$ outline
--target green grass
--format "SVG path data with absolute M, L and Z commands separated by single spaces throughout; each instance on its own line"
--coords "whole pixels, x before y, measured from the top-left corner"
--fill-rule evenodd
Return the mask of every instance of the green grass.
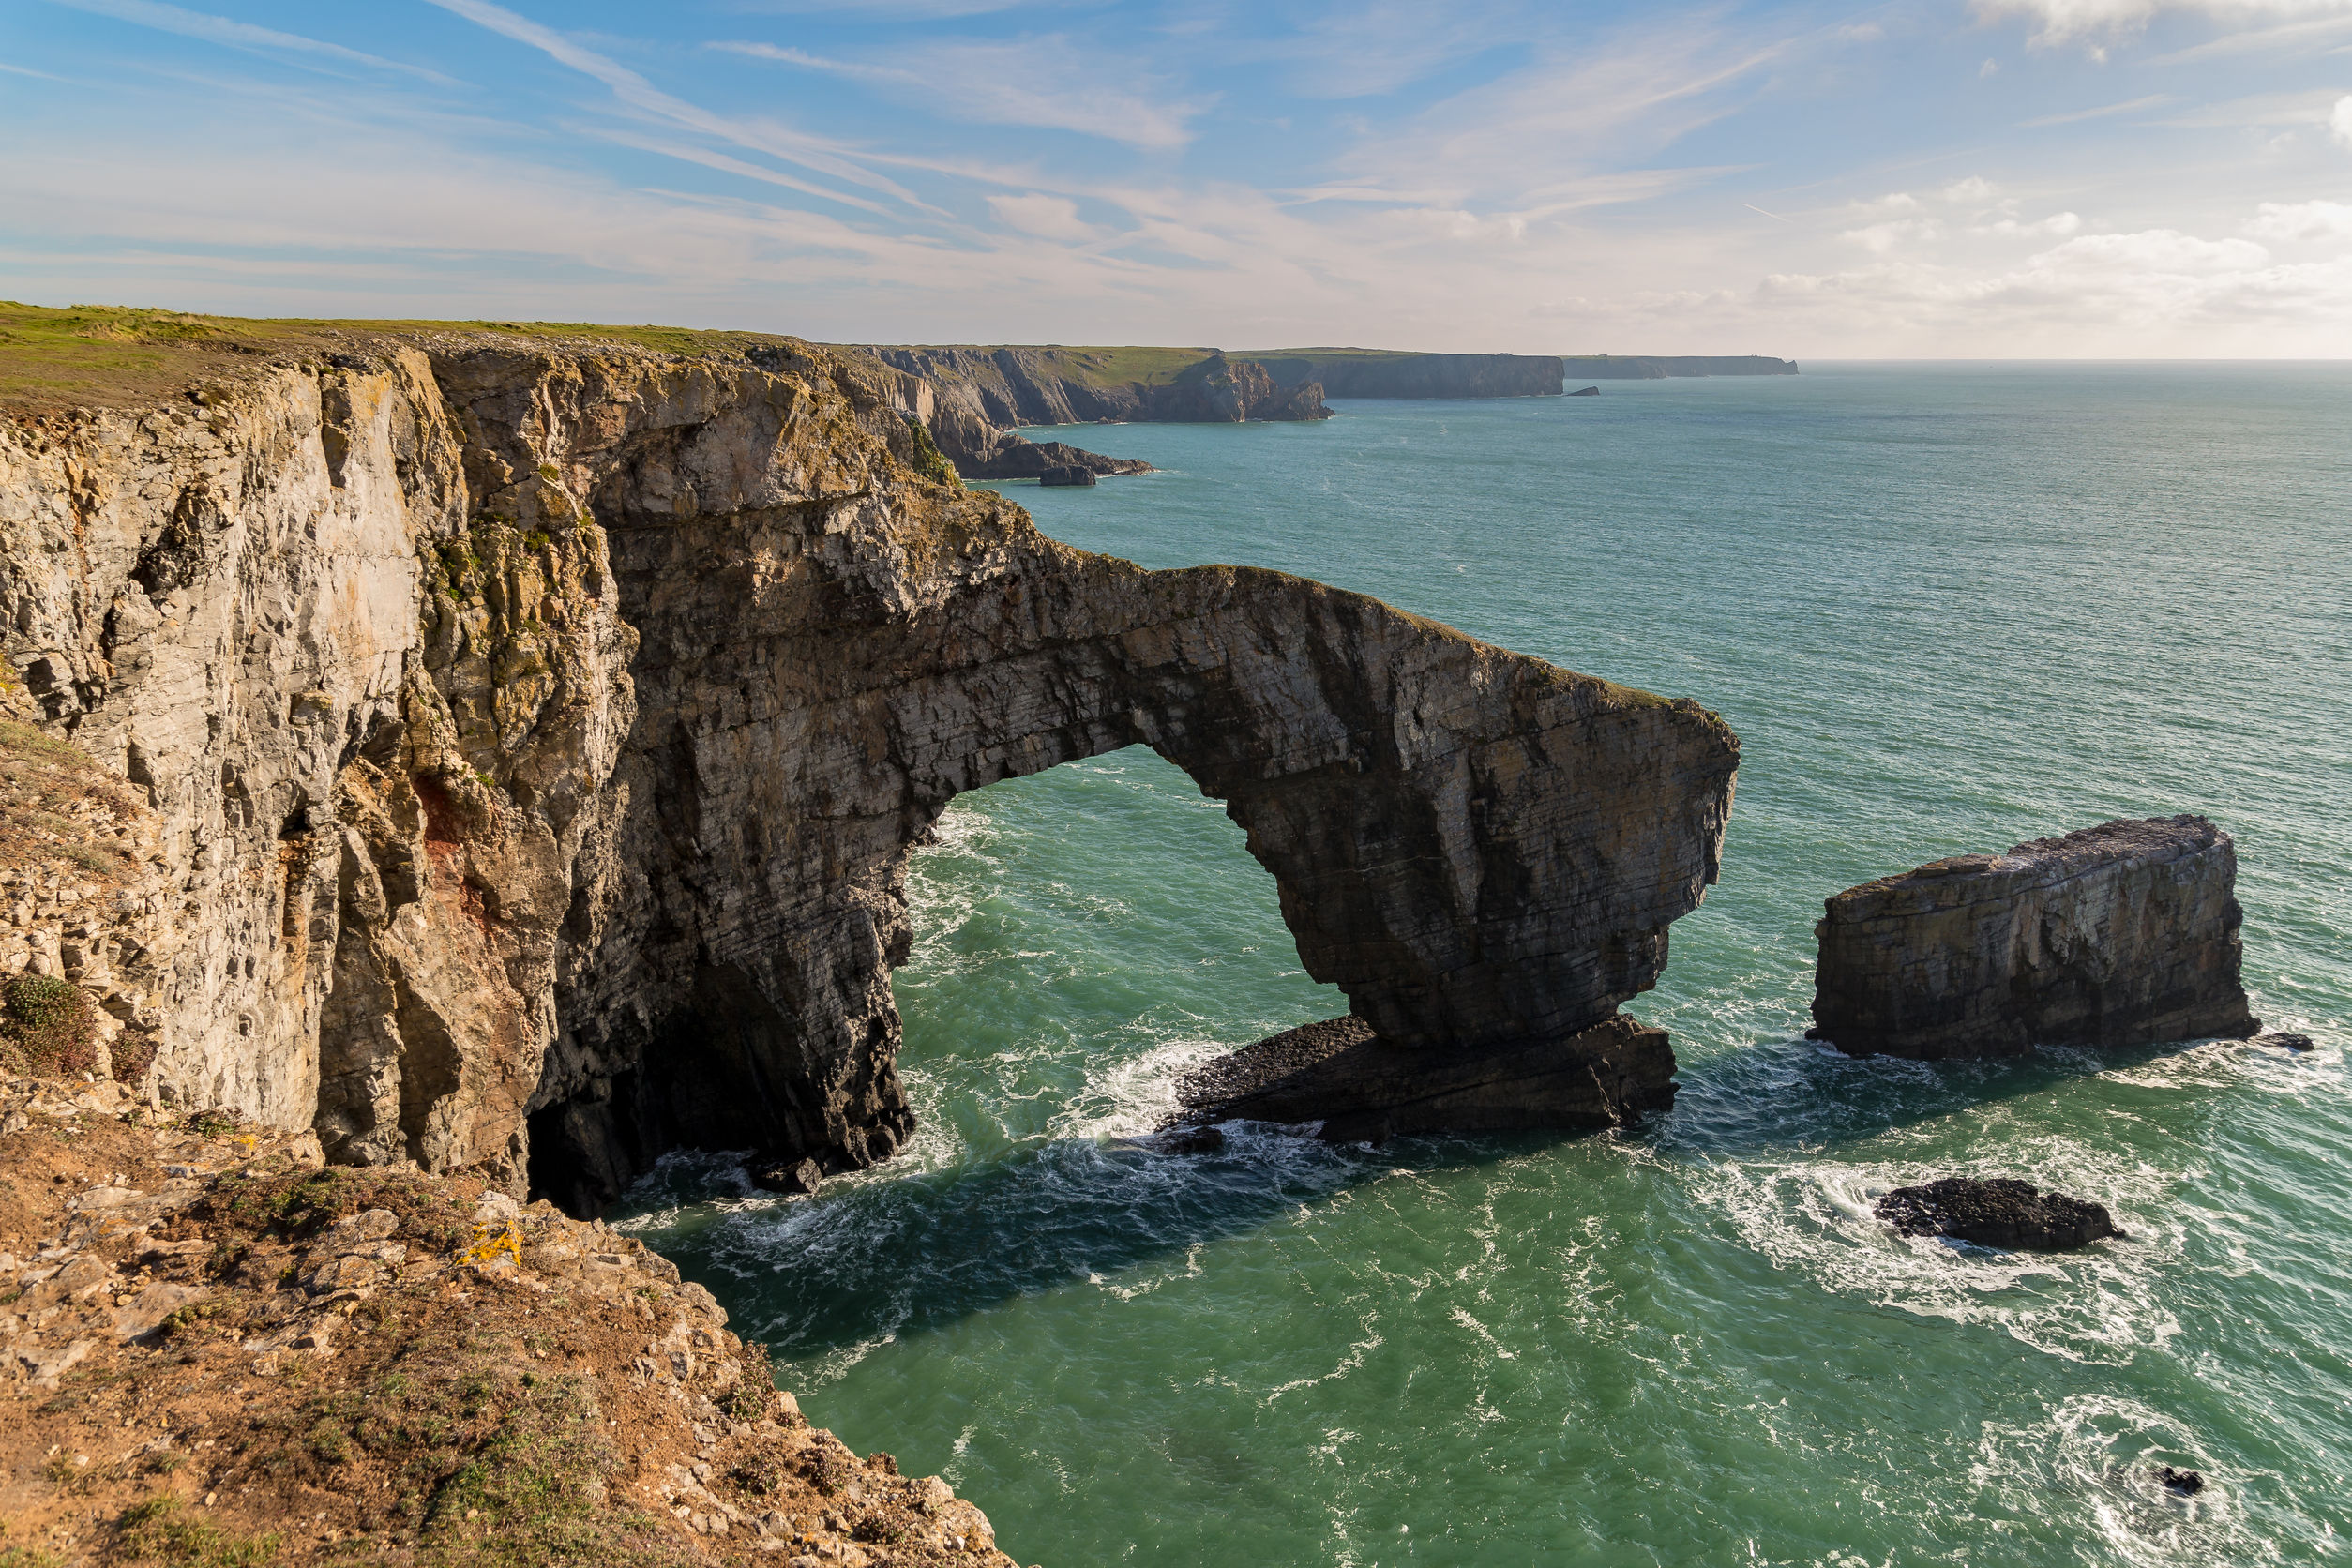
M 985 355 L 1003 346 L 1018 347 L 1037 355 L 1048 369 L 1075 383 L 1100 387 L 1139 384 L 1152 386 L 1170 384 L 1181 374 L 1217 351 L 1201 347 L 1022 345 L 874 345 L 932 350 L 959 349 Z
M 257 1537 L 240 1537 L 199 1518 L 188 1516 L 182 1498 L 166 1492 L 133 1506 L 119 1518 L 121 1553 L 135 1560 L 151 1560 L 180 1568 L 263 1568 L 278 1557 L 281 1538 L 275 1533 Z
M 779 335 L 650 325 L 483 321 L 261 319 L 199 315 L 150 309 L 82 305 L 60 309 L 0 300 L 0 407 L 37 412 L 83 405 L 129 405 L 158 401 L 208 381 L 241 373 L 272 357 L 368 347 L 372 339 L 464 333 L 566 345 L 613 343 L 686 356 L 736 355 L 760 347 L 801 348 L 801 340 Z

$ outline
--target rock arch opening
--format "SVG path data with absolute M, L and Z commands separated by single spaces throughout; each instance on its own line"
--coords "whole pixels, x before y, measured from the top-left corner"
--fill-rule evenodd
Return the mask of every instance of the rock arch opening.
M 960 795 L 941 817 L 937 839 L 915 850 L 908 872 L 911 956 L 891 976 L 911 1093 L 925 1119 L 941 1114 L 1018 1138 L 1074 1132 L 1147 1130 L 1171 1105 L 1166 1095 L 1178 1071 L 1207 1054 L 1347 1009 L 1346 997 L 1304 972 L 1269 875 L 1247 852 L 1241 829 L 1179 770 L 1144 747 L 1130 747 Z

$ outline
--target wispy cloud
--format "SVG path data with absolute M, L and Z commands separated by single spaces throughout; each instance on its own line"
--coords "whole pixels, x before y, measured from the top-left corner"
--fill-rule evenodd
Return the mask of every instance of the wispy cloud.
M 2129 100 L 2099 107 L 2037 117 L 2018 122 L 2022 128 L 2036 128 L 2073 124 L 2156 108 L 2176 100 L 2170 94 L 2151 94 Z
M 1178 148 L 1191 141 L 1189 124 L 1212 100 L 1171 97 L 1127 63 L 1054 37 L 1014 40 L 957 40 L 894 52 L 891 63 L 824 57 L 795 49 L 756 42 L 720 42 L 710 46 L 744 56 L 834 75 L 878 86 L 903 99 L 916 99 L 948 117 L 974 122 L 1067 130 L 1152 150 Z
M 187 9 L 154 0 L 51 0 L 51 3 L 157 30 L 244 50 L 262 51 L 299 60 L 303 57 L 401 73 L 442 85 L 459 85 L 455 79 L 432 69 L 385 58 L 330 42 Z
M 2138 34 L 2157 18 L 2167 13 L 2199 16 L 2221 25 L 2241 27 L 2282 20 L 2352 15 L 2352 0 L 1975 0 L 1973 8 L 1981 21 L 1993 22 L 2022 16 L 2033 26 L 2030 42 L 2047 47 L 2085 39 L 2118 39 Z
M 621 103 L 646 115 L 748 150 L 787 160 L 821 173 L 882 192 L 912 205 L 923 205 L 912 191 L 861 165 L 843 144 L 797 131 L 774 122 L 746 122 L 713 113 L 657 89 L 641 74 L 544 26 L 486 0 L 428 0 L 434 5 L 487 29 L 534 49 L 608 87 Z

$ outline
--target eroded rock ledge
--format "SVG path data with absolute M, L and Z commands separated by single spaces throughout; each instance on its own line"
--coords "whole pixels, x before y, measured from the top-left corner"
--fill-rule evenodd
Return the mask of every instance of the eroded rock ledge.
M 1715 716 L 1494 648 L 1377 601 L 1277 573 L 1222 566 L 1157 573 L 1055 544 L 1003 499 L 929 483 L 910 468 L 914 382 L 876 363 L 781 339 L 694 358 L 616 346 L 544 347 L 454 333 L 361 339 L 144 411 L 99 410 L 0 425 L 0 607 L 27 715 L 143 792 L 147 816 L 125 840 L 151 846 L 130 925 L 26 951 L 76 974 L 154 1057 L 141 1086 L 174 1106 L 227 1105 L 276 1128 L 315 1128 L 331 1161 L 465 1168 L 591 1213 L 662 1151 L 686 1142 L 842 1168 L 881 1160 L 909 1133 L 888 970 L 905 955 L 904 856 L 957 792 L 1133 744 L 1152 745 L 1224 802 L 1275 882 L 1304 963 L 1389 1044 L 1435 1054 L 1575 1037 L 1656 980 L 1668 927 L 1715 877 L 1738 743 Z
M 1432 1132 L 1485 1132 L 1625 1125 L 1673 1104 L 1675 1060 L 1666 1033 L 1619 1015 L 1571 1035 L 1451 1051 L 1414 1049 L 1383 1041 L 1366 1021 L 1350 1016 L 1300 1027 L 1209 1063 L 1180 1082 L 1178 1126 L 1238 1120 L 1319 1123 L 1319 1136 L 1334 1141 L 1372 1141 Z

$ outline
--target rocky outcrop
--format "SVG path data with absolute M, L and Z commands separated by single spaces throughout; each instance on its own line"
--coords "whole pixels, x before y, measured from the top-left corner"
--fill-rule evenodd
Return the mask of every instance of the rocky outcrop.
M 972 423 L 1006 427 L 1108 422 L 1240 422 L 1253 419 L 1312 420 L 1329 416 L 1310 378 L 1274 375 L 1264 364 L 1213 349 L 1155 352 L 1155 369 L 1147 376 L 1122 374 L 1116 351 L 1018 347 L 871 347 L 863 351 L 927 384 L 940 406 L 935 427 L 965 440 L 964 426 Z
M 1319 1136 L 1334 1141 L 1380 1141 L 1392 1137 L 1438 1132 L 1481 1132 L 1622 1125 L 1673 1104 L 1675 1060 L 1666 1034 L 1619 1015 L 1575 1033 L 1452 1052 L 1409 1048 L 1382 1041 L 1367 1022 L 1352 1016 L 1295 1028 L 1208 1063 L 1186 1077 L 1178 1089 L 1184 1114 L 1169 1136 L 1229 1120 L 1319 1123 Z
M 1173 352 L 1174 369 L 1151 378 L 1122 378 L 1105 351 L 1039 348 L 876 347 L 864 350 L 920 383 L 933 410 L 927 417 L 936 438 L 966 479 L 1032 479 L 1049 467 L 1081 467 L 1099 476 L 1150 472 L 1149 463 L 1102 456 L 1062 443 L 1031 443 L 1006 427 L 1102 422 L 1242 422 L 1249 420 L 1310 420 L 1329 417 L 1319 387 L 1275 381 L 1263 367 L 1211 350 Z
M 1946 1178 L 1918 1185 L 1893 1189 L 1877 1199 L 1873 1212 L 1906 1236 L 1944 1236 L 1991 1247 L 2014 1250 L 2073 1250 L 2103 1238 L 2127 1239 L 2103 1206 L 2051 1191 L 2040 1191 L 2028 1183 L 2013 1179 Z
M 1738 744 L 1714 716 L 1489 647 L 1379 602 L 1275 573 L 1223 567 L 1154 573 L 1047 540 L 1010 503 L 918 476 L 909 377 L 785 339 L 703 356 L 454 334 L 352 339 L 332 356 L 274 363 L 172 404 L 0 425 L 0 611 L 43 733 L 70 740 L 143 794 L 184 941 L 127 1007 L 156 1042 L 144 1087 L 170 1105 L 230 1105 L 273 1127 L 314 1127 L 333 1161 L 462 1168 L 591 1211 L 668 1147 L 756 1149 L 768 1166 L 840 1170 L 886 1157 L 909 1134 L 888 971 L 906 953 L 905 855 L 957 792 L 1128 745 L 1150 744 L 1226 803 L 1275 882 L 1304 962 L 1392 1045 L 1441 1053 L 1576 1036 L 1657 977 L 1669 923 L 1696 904 L 1716 869 Z
M 1853 1055 L 1881 1053 L 1930 1059 L 2018 1054 L 2040 1043 L 2109 1046 L 2211 1036 L 2246 1037 L 2258 1031 L 2240 981 L 2240 910 L 2234 897 L 2235 853 L 2231 837 L 2199 816 L 2118 821 L 2057 837 L 2018 844 L 2004 855 L 1958 855 L 1847 890 L 1831 898 L 1816 929 L 1819 944 L 1813 1034 Z
M 1661 379 L 1682 377 L 1794 375 L 1800 372 L 1796 362 L 1761 355 L 1726 356 L 1647 356 L 1594 355 L 1566 357 L 1562 363 L 1566 374 L 1580 378 L 1604 379 Z
M 1306 349 L 1251 354 L 1280 384 L 1319 384 L 1323 397 L 1379 399 L 1482 399 L 1560 395 L 1564 385 L 1562 361 L 1556 355 L 1425 354 L 1378 351 Z
M 1062 442 L 1032 442 L 1012 432 L 991 430 L 980 431 L 970 440 L 942 440 L 942 446 L 961 478 L 978 481 L 1042 478 L 1047 472 L 1076 469 L 1095 475 L 1130 475 L 1153 471 L 1152 465 L 1138 460 L 1108 458 Z
M 1092 486 L 1097 483 L 1096 475 L 1088 468 L 1078 465 L 1047 468 L 1037 476 L 1040 486 L 1056 487 L 1081 487 Z
M 218 1112 L 158 1114 L 113 1083 L 0 1078 L 0 1504 L 10 1523 L 4 1560 L 212 1564 L 572 1562 L 687 1566 L 761 1561 L 1011 1568 L 985 1515 L 937 1477 L 903 1477 L 884 1454 L 861 1459 L 776 1388 L 763 1350 L 738 1338 L 713 1296 L 636 1239 L 486 1188 L 478 1178 L 428 1176 L 408 1168 L 322 1171 L 316 1138 L 249 1125 Z
M 1588 385 L 1566 395 L 1574 397 L 1596 397 L 1600 395 L 1600 388 L 1596 385 Z

